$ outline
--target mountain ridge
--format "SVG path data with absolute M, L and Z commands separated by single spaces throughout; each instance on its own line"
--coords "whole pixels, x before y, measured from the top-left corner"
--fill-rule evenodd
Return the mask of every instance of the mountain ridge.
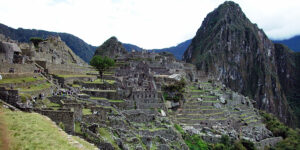
M 294 36 L 290 38 L 282 40 L 273 40 L 274 43 L 278 43 L 283 44 L 290 48 L 292 50 L 296 52 L 300 52 L 300 35 L 295 35 L 297 36 Z
M 0 34 L 2 34 L 14 40 L 16 40 L 20 42 L 30 42 L 30 38 L 32 37 L 36 37 L 47 38 L 50 36 L 60 36 L 61 38 L 74 52 L 76 54 L 86 62 L 90 62 L 89 61 L 92 57 L 95 51 L 96 47 L 89 44 L 88 44 L 81 39 L 71 34 L 67 33 L 50 32 L 50 31 L 31 29 L 25 29 L 21 28 L 15 29 L 0 23 Z

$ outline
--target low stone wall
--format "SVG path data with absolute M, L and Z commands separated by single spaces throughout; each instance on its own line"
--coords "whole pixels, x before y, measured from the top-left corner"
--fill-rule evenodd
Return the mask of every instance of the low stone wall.
M 139 103 L 162 103 L 163 102 L 162 99 L 158 98 L 143 98 L 139 99 L 134 100 Z
M 17 78 L 26 77 L 30 77 L 39 76 L 35 73 L 28 72 L 26 73 L 0 73 L 0 75 L 1 75 L 3 79 L 8 78 Z
M 82 121 L 89 124 L 94 124 L 92 123 L 101 124 L 105 124 L 105 119 L 101 117 L 103 116 L 100 115 L 92 114 L 90 115 L 85 115 L 82 117 Z
M 122 102 L 110 102 L 111 104 L 117 106 L 115 107 L 119 107 L 117 108 L 123 110 L 134 109 L 135 107 L 135 102 L 133 101 L 126 101 Z
M 135 100 L 142 99 L 152 99 L 161 98 L 161 93 L 159 93 L 156 91 L 133 91 L 131 97 L 131 99 Z
M 17 103 L 20 99 L 19 95 L 18 90 L 12 90 L 4 88 L 5 87 L 0 87 L 0 99 L 1 99 L 7 103 L 14 106 L 18 107 Z
M 112 99 L 116 100 L 121 99 L 121 95 L 120 97 L 119 94 L 117 92 L 111 91 L 99 91 L 87 90 L 83 90 L 85 91 L 81 91 L 84 93 L 94 97 L 104 97 L 108 99 Z
M 63 106 L 63 108 L 74 109 L 74 117 L 76 121 L 81 121 L 82 119 L 82 114 L 83 116 L 82 112 L 82 108 L 83 108 L 82 104 L 78 103 L 64 103 Z
M 105 83 L 101 84 L 95 83 L 81 83 L 82 87 L 89 89 L 97 89 L 108 90 L 108 89 L 112 90 L 116 89 L 117 85 L 118 84 L 113 84 Z
M 54 78 L 58 80 L 59 84 L 63 85 L 66 84 L 73 84 L 74 81 L 87 81 L 96 80 L 96 77 L 95 76 L 79 77 L 70 77 L 66 78 L 60 77 L 54 75 Z
M 61 100 L 66 99 L 68 98 L 64 96 L 52 96 L 47 98 L 52 102 L 55 103 L 62 105 L 62 104 Z
M 143 123 L 153 121 L 155 120 L 155 115 L 144 113 L 142 110 L 127 110 L 129 111 L 125 111 L 123 112 L 127 119 L 132 122 L 136 122 Z
M 165 109 L 165 104 L 163 103 L 136 103 L 137 109 L 149 109 L 156 108 Z
M 3 73 L 9 73 L 10 68 L 14 68 L 14 73 L 33 73 L 36 68 L 35 65 L 31 64 L 14 64 L 2 62 L 0 64 L 0 74 Z
M 38 110 L 33 110 L 38 113 L 39 113 L 48 117 L 53 121 L 57 123 L 57 124 L 62 123 L 64 124 L 65 130 L 66 132 L 71 134 L 74 133 L 74 123 L 75 121 L 74 112 L 70 111 L 63 111 L 47 110 L 40 110 L 36 109 Z
M 92 71 L 93 69 L 87 67 L 83 67 L 75 64 L 53 64 L 47 63 L 46 67 L 48 71 L 48 73 L 53 74 L 69 74 L 76 73 L 76 74 L 80 73 L 84 74 L 89 71 Z

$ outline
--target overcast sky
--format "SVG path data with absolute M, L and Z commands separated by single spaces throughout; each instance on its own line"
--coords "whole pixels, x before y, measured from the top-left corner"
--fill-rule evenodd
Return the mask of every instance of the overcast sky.
M 96 46 L 100 45 L 107 39 L 112 36 L 116 36 L 121 42 L 134 44 L 147 49 L 154 48 L 162 48 L 172 46 L 189 39 L 193 38 L 197 30 L 200 26 L 205 16 L 226 0 L 0 0 L 0 22 L 11 27 L 16 28 L 40 29 L 50 31 L 70 33 L 82 39 L 88 43 Z M 269 37 L 273 39 L 282 39 L 291 37 L 300 33 L 300 0 L 233 0 L 241 6 L 243 10 L 250 20 L 264 30 Z

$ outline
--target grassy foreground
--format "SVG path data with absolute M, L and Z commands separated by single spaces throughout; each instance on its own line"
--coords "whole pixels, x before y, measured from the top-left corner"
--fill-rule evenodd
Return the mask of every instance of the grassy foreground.
M 96 149 L 96 147 L 85 141 L 77 137 L 72 136 L 70 141 L 67 136 L 64 132 L 60 131 L 58 127 L 53 124 L 49 119 L 39 114 L 35 113 L 26 113 L 17 111 L 13 112 L 0 106 L 0 121 L 6 125 L 7 132 L 7 136 L 9 141 L 9 149 L 14 150 L 57 150 L 92 150 Z M 82 145 L 79 146 L 71 143 L 76 141 Z M 0 129 L 0 135 L 5 133 L 1 133 Z M 2 139 L 0 139 L 1 144 Z

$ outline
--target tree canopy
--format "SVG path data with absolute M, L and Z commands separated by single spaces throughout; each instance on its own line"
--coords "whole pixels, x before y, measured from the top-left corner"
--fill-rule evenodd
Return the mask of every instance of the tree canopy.
M 30 40 L 34 45 L 36 48 L 40 42 L 44 41 L 42 38 L 38 37 L 31 37 Z
M 90 63 L 91 67 L 92 66 L 98 71 L 101 78 L 102 78 L 103 74 L 103 72 L 107 70 L 111 67 L 115 65 L 115 61 L 112 59 L 106 56 L 103 57 L 99 55 L 94 56 L 91 60 Z

